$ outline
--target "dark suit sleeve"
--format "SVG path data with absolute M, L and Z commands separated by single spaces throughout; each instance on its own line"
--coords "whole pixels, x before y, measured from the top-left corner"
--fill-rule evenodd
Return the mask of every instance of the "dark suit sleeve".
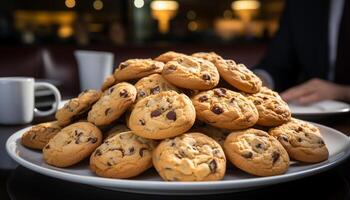
M 293 43 L 293 39 L 291 18 L 293 13 L 291 0 L 287 0 L 285 6 L 284 11 L 281 17 L 279 29 L 270 44 L 264 57 L 256 67 L 256 69 L 262 69 L 268 72 L 272 77 L 274 81 L 275 89 L 278 91 L 282 91 L 296 84 L 297 78 L 298 80 L 299 69 Z

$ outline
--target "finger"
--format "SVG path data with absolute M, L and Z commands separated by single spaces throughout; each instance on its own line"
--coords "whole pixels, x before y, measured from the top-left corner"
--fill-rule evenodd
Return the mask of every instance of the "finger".
M 307 83 L 289 89 L 282 93 L 281 94 L 282 99 L 284 99 L 286 101 L 291 101 L 296 100 L 301 97 L 309 94 L 312 93 L 313 89 Z
M 311 93 L 311 94 L 300 97 L 297 101 L 299 104 L 304 105 L 305 105 L 317 102 L 321 100 L 322 100 L 322 95 L 321 95 L 317 93 Z

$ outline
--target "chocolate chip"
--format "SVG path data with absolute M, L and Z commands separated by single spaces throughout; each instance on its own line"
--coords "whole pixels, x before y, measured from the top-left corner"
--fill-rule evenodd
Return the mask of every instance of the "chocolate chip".
M 157 109 L 151 112 L 151 117 L 156 117 L 161 115 L 162 113 L 160 109 Z
M 91 137 L 89 137 L 87 141 L 89 142 L 89 141 L 94 144 L 95 143 L 97 142 L 97 138 Z
M 160 87 L 158 86 L 155 87 L 150 89 L 150 93 L 153 94 L 158 94 L 160 91 Z
M 212 160 L 209 164 L 209 166 L 211 173 L 215 173 L 217 168 L 217 164 L 215 160 Z
M 214 89 L 214 94 L 220 97 L 224 97 L 226 94 L 226 89 L 222 88 L 217 88 L 219 89 Z
M 260 101 L 256 100 L 253 101 L 254 105 L 260 105 L 262 103 Z
M 242 154 L 243 157 L 248 159 L 251 158 L 252 158 L 253 154 L 252 152 L 246 152 Z
M 277 152 L 273 152 L 272 155 L 273 163 L 274 163 L 279 159 L 280 155 L 281 154 Z
M 46 145 L 48 146 L 45 146 L 45 149 L 50 149 L 50 145 Z
M 144 119 L 141 119 L 139 120 L 140 124 L 144 126 L 146 123 Z
M 202 96 L 198 98 L 200 99 L 197 99 L 201 102 L 207 101 L 208 99 L 209 98 L 205 95 Z
M 263 100 L 268 100 L 268 98 L 267 97 L 263 97 Z
M 173 147 L 175 146 L 175 142 L 173 140 L 170 146 Z
M 259 143 L 255 145 L 255 147 L 260 149 L 261 147 L 262 149 L 262 145 L 263 144 Z
M 145 151 L 149 151 L 148 150 L 147 148 L 142 148 L 139 150 L 139 154 L 142 158 L 143 156 Z
M 170 65 L 170 66 L 166 68 L 165 73 L 165 74 L 169 74 L 173 72 L 177 69 L 177 67 L 173 65 Z
M 101 150 L 99 149 L 96 150 L 94 155 L 97 156 L 101 156 L 102 154 Z
M 285 136 L 280 136 L 279 135 L 278 140 L 284 140 L 285 142 L 289 142 L 287 137 Z
M 297 131 L 299 132 L 303 131 L 303 128 L 302 127 L 298 127 Z
M 133 154 L 135 150 L 134 147 L 130 147 L 128 150 L 128 152 L 129 150 L 128 155 L 132 155 Z
M 141 91 L 138 93 L 139 98 L 140 97 L 143 97 L 147 94 L 145 92 Z
M 106 116 L 110 113 L 111 109 L 112 108 L 107 108 L 105 111 L 105 116 Z
M 111 87 L 108 91 L 109 95 L 110 94 L 113 92 L 115 88 L 113 87 Z
M 230 99 L 230 103 L 232 103 L 236 100 L 235 99 L 234 97 Z
M 171 120 L 176 121 L 177 118 L 176 113 L 177 112 L 172 111 L 169 111 L 166 115 L 167 119 Z
M 108 161 L 107 164 L 109 166 L 113 166 L 113 164 L 112 163 Z
M 124 62 L 119 65 L 119 66 L 121 70 L 127 67 L 128 65 L 128 63 Z
M 224 111 L 221 107 L 217 106 L 214 106 L 211 110 L 212 112 L 216 114 L 220 114 L 224 112 Z
M 180 155 L 175 153 L 176 154 L 174 154 L 177 158 L 182 159 L 182 155 L 181 157 Z
M 325 144 L 323 140 L 319 140 L 318 143 L 322 145 L 326 145 Z
M 121 90 L 119 94 L 120 96 L 121 97 L 125 98 L 128 97 L 128 91 L 124 89 L 122 91 Z
M 31 140 L 34 140 L 36 138 L 36 134 L 34 134 L 31 138 Z
M 207 80 L 206 81 L 211 79 L 211 77 L 207 74 L 203 74 L 202 77 L 203 80 Z
M 298 138 L 298 142 L 302 142 L 302 139 L 300 138 Z

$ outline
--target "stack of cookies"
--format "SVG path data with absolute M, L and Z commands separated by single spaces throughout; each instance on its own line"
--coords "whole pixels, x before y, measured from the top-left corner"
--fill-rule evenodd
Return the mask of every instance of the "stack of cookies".
M 68 101 L 56 114 L 56 121 L 39 124 L 33 127 L 22 136 L 22 144 L 30 148 L 42 150 L 45 162 L 56 167 L 68 167 L 90 157 L 90 169 L 99 176 L 113 178 L 130 178 L 138 175 L 153 166 L 165 181 L 211 181 L 223 179 L 227 165 L 226 158 L 236 167 L 248 173 L 259 176 L 271 176 L 285 173 L 289 167 L 291 159 L 307 163 L 316 163 L 328 159 L 328 151 L 321 134 L 315 126 L 306 122 L 292 118 L 288 106 L 277 93 L 263 86 L 261 80 L 251 71 L 243 65 L 231 60 L 227 60 L 214 53 L 197 53 L 190 55 L 168 51 L 154 59 L 131 59 L 119 64 L 114 73 L 105 79 L 100 91 L 90 90 L 82 92 L 79 96 Z

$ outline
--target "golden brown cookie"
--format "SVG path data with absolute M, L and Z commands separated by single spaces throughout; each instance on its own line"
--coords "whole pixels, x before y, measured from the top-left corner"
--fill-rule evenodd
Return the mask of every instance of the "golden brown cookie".
M 220 60 L 224 60 L 223 58 L 214 52 L 198 52 L 193 54 L 192 55 L 192 56 L 200 58 L 207 60 L 211 62 L 216 66 L 218 64 L 217 61 Z
M 106 77 L 101 87 L 101 90 L 102 92 L 106 90 L 110 87 L 116 84 L 117 83 L 114 77 L 114 75 L 110 75 Z
M 86 158 L 101 144 L 102 138 L 102 134 L 100 130 L 94 125 L 88 122 L 78 122 L 68 126 L 64 128 L 53 137 L 43 149 L 43 157 L 46 163 L 54 166 L 61 167 L 67 167 L 75 164 Z
M 153 60 L 159 61 L 165 63 L 166 63 L 178 57 L 185 56 L 187 55 L 180 53 L 172 51 L 169 51 L 160 55 L 156 58 Z
M 152 75 L 145 77 L 139 80 L 135 85 L 138 94 L 137 97 L 136 102 L 146 97 L 151 95 L 160 93 L 162 91 L 166 91 L 173 90 L 177 92 L 180 92 L 179 89 L 178 89 L 167 81 L 159 74 L 152 74 Z
M 196 110 L 196 115 L 198 119 L 203 121 L 213 126 L 220 128 L 235 130 L 240 129 L 244 129 L 253 126 L 257 122 L 258 118 L 258 113 L 253 103 L 241 94 L 224 88 L 215 88 L 215 89 L 199 93 L 192 98 L 193 104 Z
M 98 126 L 111 124 L 115 120 L 119 118 L 128 108 L 128 107 L 132 105 L 136 98 L 137 92 L 134 86 L 130 84 L 125 82 L 121 82 L 111 87 L 103 93 L 102 97 L 94 104 L 91 110 L 88 114 L 88 121 L 93 123 Z
M 319 129 L 315 126 L 309 123 L 293 118 L 291 121 L 274 128 L 270 129 L 269 134 L 277 138 L 287 151 L 291 158 L 300 161 L 310 163 L 315 163 L 323 161 L 328 159 L 329 153 L 325 143 L 320 133 Z
M 164 65 L 164 63 L 157 61 L 149 59 L 130 59 L 123 62 L 116 68 L 114 72 L 114 76 L 117 81 L 123 81 L 141 78 L 155 73 L 161 73 L 163 69 Z
M 204 134 L 215 140 L 217 142 L 223 147 L 224 142 L 227 136 L 230 132 L 230 131 L 226 129 L 222 129 L 211 126 L 207 124 L 202 124 L 204 125 L 196 125 L 189 131 L 194 132 L 199 132 Z
M 153 152 L 153 164 L 161 177 L 167 181 L 214 181 L 223 179 L 226 168 L 226 158 L 221 146 L 216 141 L 205 135 L 200 133 L 186 133 L 171 139 L 163 140 Z
M 221 77 L 224 79 L 233 86 L 242 91 L 248 93 L 258 93 L 262 85 L 262 82 L 258 76 L 257 76 L 244 65 L 242 64 L 237 64 L 232 60 L 223 60 L 217 59 L 216 61 L 216 65 Z
M 90 169 L 98 175 L 103 177 L 118 178 L 128 178 L 136 176 L 143 172 L 152 166 L 152 151 L 156 146 L 156 142 L 152 140 L 142 138 L 136 135 L 131 131 L 118 133 L 104 141 L 102 145 L 98 147 L 90 157 Z
M 117 134 L 121 133 L 122 132 L 126 132 L 131 130 L 125 125 L 123 124 L 118 124 L 114 126 L 104 134 L 105 138 L 105 140 L 110 138 Z
M 86 114 L 91 108 L 94 103 L 101 97 L 101 93 L 100 91 L 92 90 L 86 90 L 79 94 L 80 95 L 76 98 L 70 99 L 61 109 L 57 110 L 56 114 L 55 116 L 60 126 L 65 126 L 80 118 Z
M 197 90 L 205 90 L 213 88 L 218 84 L 220 77 L 218 72 L 214 64 L 208 61 L 203 59 L 190 56 L 181 56 L 183 57 L 178 57 L 173 60 L 168 62 L 164 67 L 162 74 L 165 79 L 174 85 L 183 88 Z
M 245 96 L 250 100 L 253 102 L 257 109 L 259 114 L 259 118 L 257 123 L 258 125 L 267 126 L 277 126 L 289 121 L 291 118 L 291 112 L 287 103 L 283 101 L 281 97 L 275 92 L 265 87 L 262 87 L 258 93 L 252 94 L 246 94 Z
M 23 134 L 21 139 L 21 143 L 25 146 L 29 148 L 41 150 L 48 143 L 50 139 L 56 135 L 61 129 L 61 127 L 59 126 L 57 121 L 51 121 L 53 122 L 48 122 L 35 125 L 30 129 Z
M 174 91 L 165 91 L 158 94 L 149 96 L 139 101 L 135 106 L 131 113 L 128 124 L 130 129 L 136 134 L 142 137 L 153 139 L 163 139 L 176 136 L 185 132 L 191 128 L 194 123 L 196 115 L 195 111 L 190 99 L 186 95 L 178 93 Z
M 287 151 L 283 147 L 276 139 L 265 132 L 260 130 L 250 128 L 246 130 L 232 132 L 226 139 L 224 145 L 224 150 L 227 157 L 234 165 L 244 171 L 254 175 L 261 176 L 270 176 L 277 175 L 285 173 L 288 169 L 289 165 L 289 159 Z

